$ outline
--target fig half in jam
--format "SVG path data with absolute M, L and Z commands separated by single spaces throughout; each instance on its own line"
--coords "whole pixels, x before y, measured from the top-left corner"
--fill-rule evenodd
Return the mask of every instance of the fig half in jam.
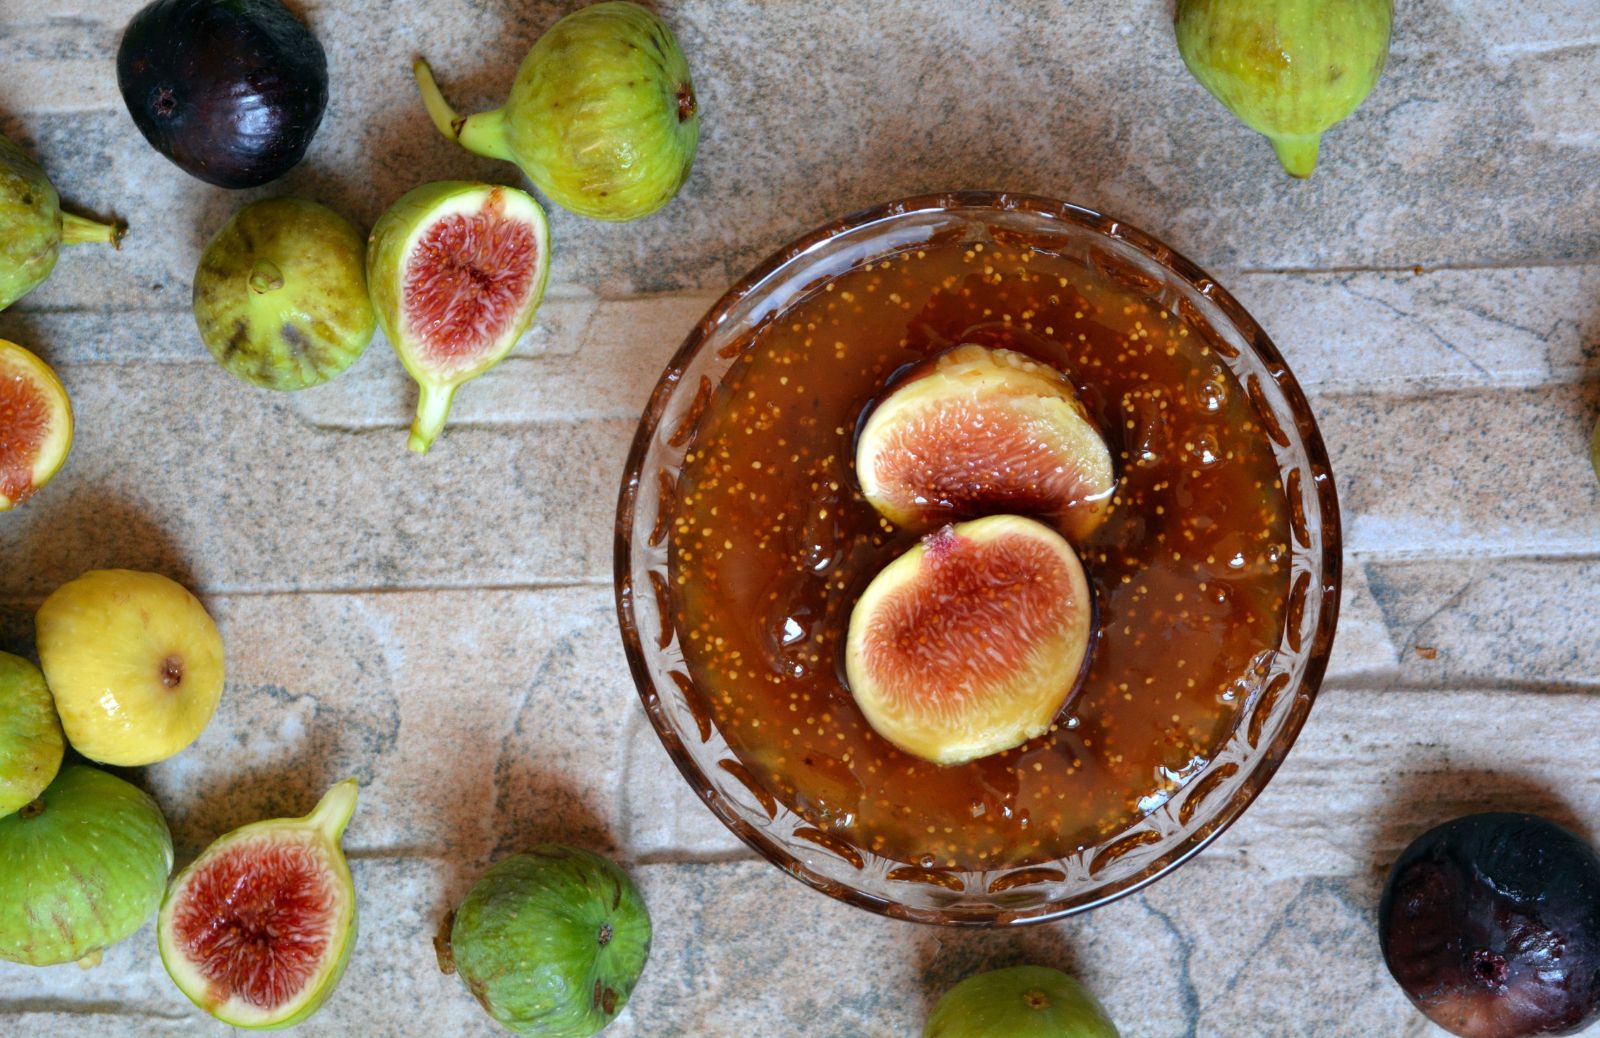
M 967 343 L 940 357 L 927 371 L 903 382 L 872 411 L 857 442 L 856 466 L 863 493 L 878 511 L 897 525 L 924 528 L 933 523 L 1003 512 L 1041 515 L 1057 522 L 1079 544 L 1103 522 L 1116 481 L 1109 450 L 1077 397 L 1074 387 L 1061 373 L 1018 352 Z
M 1092 602 L 1084 570 L 1070 545 L 1054 531 L 1031 519 L 1003 514 L 939 529 L 885 568 L 872 580 L 851 613 L 845 658 L 850 691 L 874 730 L 904 751 L 939 764 L 954 764 L 1010 749 L 1046 731 L 1076 685 L 1090 643 Z
M 1406 849 L 1391 871 L 1380 906 L 1379 936 L 1387 966 L 1410 999 L 1435 1023 L 1462 1038 L 1523 1038 L 1576 1033 L 1600 1016 L 1600 855 L 1570 831 L 1534 815 L 1487 812 L 1460 818 L 1427 831 Z

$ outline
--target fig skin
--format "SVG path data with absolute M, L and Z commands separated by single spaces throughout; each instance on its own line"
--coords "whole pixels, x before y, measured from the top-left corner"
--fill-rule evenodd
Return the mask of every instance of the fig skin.
M 458 974 L 489 1015 L 512 1032 L 537 1038 L 586 1038 L 603 1030 L 624 1008 L 645 966 L 653 933 L 648 911 L 626 872 L 607 859 L 580 849 L 550 844 L 499 861 L 478 879 L 435 941 L 440 968 Z
M 1597 478 L 1600 479 L 1600 420 L 1597 420 L 1591 439 L 1590 448 L 1590 459 Z
M 87 967 L 98 963 L 101 951 L 133 935 L 157 911 L 174 859 L 169 829 L 157 805 L 147 794 L 121 779 L 85 764 L 65 765 L 39 798 L 15 813 L 0 819 L 0 958 L 37 967 L 75 961 Z
M 856 444 L 855 466 L 863 494 L 878 511 L 897 525 L 923 530 L 936 523 L 1001 512 L 1044 515 L 1080 544 L 1106 519 L 1115 485 L 1115 472 L 1109 449 L 1082 405 L 1071 382 L 1057 370 L 1014 351 L 966 343 L 938 357 L 928 369 L 901 382 L 870 413 Z
M 276 1029 L 294 1026 L 313 1015 L 334 991 L 344 973 L 357 937 L 357 905 L 353 880 L 340 841 L 354 813 L 359 785 L 353 777 L 334 784 L 307 816 L 260 821 L 245 825 L 218 838 L 172 881 L 161 904 L 157 922 L 158 950 L 169 977 L 190 1001 L 223 1023 L 247 1029 Z M 336 896 L 328 935 L 334 952 L 322 956 L 303 990 L 284 1005 L 268 1010 L 252 1004 L 231 990 L 220 991 L 188 957 L 177 933 L 179 915 L 189 908 L 185 901 L 199 896 L 190 884 L 210 865 L 225 855 L 270 847 L 306 848 L 315 856 Z M 273 923 L 258 921 L 270 911 L 242 919 L 245 926 L 269 929 Z M 220 913 L 227 912 L 242 894 L 232 890 L 227 904 L 210 906 Z M 239 945 L 248 948 L 260 935 L 242 934 Z
M 221 365 L 233 375 L 262 388 L 292 392 L 326 382 L 346 370 L 368 347 L 376 329 L 376 316 L 368 293 L 365 271 L 365 236 L 352 224 L 326 206 L 292 197 L 254 202 L 235 213 L 206 246 L 193 282 L 193 311 L 203 342 Z
M 1023 516 L 998 515 L 942 528 L 886 566 L 869 584 L 852 609 L 846 637 L 845 668 L 849 690 L 873 730 L 903 751 L 941 765 L 957 764 L 1010 749 L 1046 731 L 1080 681 L 1092 639 L 1093 599 L 1081 564 L 1070 545 L 1056 531 Z
M 520 67 L 505 107 L 462 118 L 444 100 L 427 63 L 420 58 L 412 65 L 427 111 L 441 133 L 475 153 L 516 163 L 547 198 L 573 213 L 605 221 L 629 221 L 653 214 L 673 198 L 689 175 L 699 143 L 699 109 L 686 61 L 671 31 L 654 11 L 625 0 L 612 0 L 584 7 L 564 17 L 535 43 Z
M 64 465 L 73 444 L 74 418 L 69 396 L 59 378 L 52 369 L 33 353 L 8 340 L 0 339 L 0 380 L 21 379 L 8 389 L 0 381 L 0 418 L 7 419 L 0 422 L 0 513 L 8 511 L 27 500 L 50 481 Z M 28 414 L 22 418 L 43 417 L 47 426 L 37 445 L 30 443 L 25 431 L 19 427 L 17 414 L 9 413 L 7 397 L 19 390 L 45 411 L 43 416 Z M 32 411 L 26 402 L 23 409 Z
M 28 660 L 0 651 L 0 817 L 14 813 L 38 797 L 57 775 L 63 758 L 65 741 L 50 693 L 41 672 Z
M 183 586 L 160 574 L 126 570 L 92 570 L 57 588 L 40 606 L 35 621 L 37 652 L 69 742 L 80 754 L 102 763 L 127 767 L 143 766 L 174 756 L 194 741 L 214 714 L 225 686 L 225 653 L 220 631 L 199 600 Z
M 1074 978 L 1058 970 L 1037 966 L 1018 966 L 974 975 L 953 986 L 937 1003 L 923 1030 L 923 1038 L 1119 1038 L 1119 1033 L 1095 998 Z
M 277 0 L 156 0 L 135 14 L 122 37 L 117 56 L 118 84 L 133 121 L 151 145 L 192 176 L 223 188 L 253 188 L 281 177 L 302 159 L 322 120 L 328 97 L 327 61 L 323 47 L 307 27 Z
M 1298 179 L 1313 175 L 1322 134 L 1352 113 L 1375 87 L 1387 59 L 1393 16 L 1392 0 L 1178 0 L 1175 30 L 1180 54 L 1194 77 L 1242 122 L 1269 138 L 1285 171 Z
M 1379 938 L 1387 966 L 1410 1000 L 1436 1024 L 1464 1038 L 1516 1038 L 1577 1033 L 1600 1016 L 1600 855 L 1570 831 L 1534 815 L 1488 812 L 1456 819 L 1426 832 L 1406 848 L 1390 872 L 1379 909 Z
M 108 243 L 118 248 L 126 225 L 97 222 L 61 211 L 59 196 L 42 168 L 18 146 L 0 134 L 0 311 L 6 308 L 46 280 L 55 267 L 61 246 L 82 243 Z
M 417 414 L 408 439 L 408 449 L 425 454 L 444 428 L 455 393 L 462 384 L 488 371 L 504 358 L 531 324 L 542 300 L 549 275 L 550 238 L 546 213 L 531 196 L 512 188 L 473 182 L 443 181 L 421 185 L 401 197 L 374 225 L 367 245 L 367 282 L 378 320 L 401 362 L 420 387 Z M 536 266 L 526 298 L 496 342 L 480 353 L 440 361 L 428 356 L 417 332 L 410 328 L 404 314 L 406 263 L 415 244 L 429 226 L 450 215 L 479 213 L 499 206 L 506 219 L 524 222 L 533 233 Z

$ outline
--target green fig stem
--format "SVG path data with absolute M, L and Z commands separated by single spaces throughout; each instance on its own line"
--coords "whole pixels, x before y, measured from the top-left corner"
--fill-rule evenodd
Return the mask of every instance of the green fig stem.
M 442 134 L 472 152 L 486 157 L 515 162 L 506 136 L 504 109 L 497 109 L 465 117 L 459 116 L 444 98 L 426 61 L 419 57 L 414 60 L 413 71 L 426 109 L 434 124 Z
M 408 449 L 424 455 L 444 428 L 457 386 L 442 387 L 421 383 L 417 412 L 408 441 Z
M 261 259 L 255 263 L 249 276 L 248 281 L 251 290 L 258 295 L 267 293 L 282 288 L 284 284 L 284 278 L 279 268 L 269 260 Z
M 310 827 L 320 830 L 332 843 L 338 843 L 355 810 L 359 786 L 356 779 L 350 778 L 336 784 L 328 790 L 313 811 L 305 818 Z
M 1320 133 L 1302 136 L 1285 136 L 1269 138 L 1284 169 L 1292 176 L 1302 179 L 1309 178 L 1312 174 L 1318 158 L 1320 139 Z
M 120 222 L 104 223 L 88 219 L 74 214 L 62 212 L 63 244 L 108 243 L 115 248 L 120 248 L 120 243 L 127 230 L 126 225 Z

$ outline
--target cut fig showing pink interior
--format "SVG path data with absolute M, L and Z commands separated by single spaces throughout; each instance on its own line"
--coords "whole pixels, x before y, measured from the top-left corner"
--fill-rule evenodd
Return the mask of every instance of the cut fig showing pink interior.
M 1058 523 L 1080 545 L 1104 520 L 1116 483 L 1110 451 L 1064 374 L 1015 351 L 965 344 L 940 357 L 929 369 L 897 386 L 870 414 L 857 442 L 856 467 L 863 493 L 879 512 L 896 524 L 914 528 L 989 513 L 1040 515 Z
M 158 943 L 169 977 L 194 1003 L 224 1023 L 247 1028 L 284 1028 L 307 1018 L 328 998 L 344 971 L 355 937 L 355 892 L 339 839 L 355 807 L 356 782 L 349 779 L 333 787 L 308 817 L 253 823 L 220 838 L 173 881 L 158 917 Z
M 457 387 L 499 363 L 528 328 L 543 296 L 549 270 L 549 230 L 543 209 L 525 192 L 497 185 L 450 181 L 426 184 L 404 195 L 374 226 L 368 250 L 368 281 L 380 322 L 405 367 L 420 386 L 418 413 L 409 446 L 424 453 L 443 427 Z
M 883 569 L 870 583 L 852 610 L 845 648 L 846 674 L 851 693 L 873 729 L 904 751 L 939 764 L 955 764 L 1010 749 L 1046 731 L 1078 684 L 1091 639 L 1093 604 L 1085 573 L 1073 548 L 1055 530 L 1024 516 L 1000 515 L 940 528 Z
M 41 359 L 20 346 L 0 338 L 0 512 L 7 511 L 29 498 L 52 478 L 64 463 L 73 440 L 73 417 L 69 399 L 58 377 Z

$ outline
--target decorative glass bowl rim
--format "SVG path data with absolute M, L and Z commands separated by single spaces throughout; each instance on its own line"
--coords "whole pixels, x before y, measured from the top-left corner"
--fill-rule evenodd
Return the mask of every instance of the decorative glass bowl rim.
M 1198 265 L 1152 236 L 1124 222 L 1081 206 L 1033 195 L 990 191 L 956 191 L 917 195 L 859 210 L 808 232 L 778 250 L 735 282 L 701 318 L 665 367 L 644 410 L 628 455 L 617 509 L 614 549 L 616 607 L 630 669 L 651 724 L 675 764 L 702 802 L 750 848 L 794 878 L 841 901 L 886 916 L 931 924 L 982 926 L 1043 922 L 1099 907 L 1145 887 L 1198 854 L 1233 823 L 1268 784 L 1305 723 L 1325 672 L 1337 621 L 1342 571 L 1341 516 L 1327 451 L 1304 393 L 1272 341 L 1238 301 Z M 662 706 L 634 613 L 632 577 L 636 509 L 644 464 L 672 396 L 686 387 L 681 377 L 733 310 L 786 267 L 842 234 L 918 213 L 972 210 L 1030 214 L 1071 225 L 1132 247 L 1216 306 L 1271 375 L 1288 408 L 1313 477 L 1320 531 L 1319 549 L 1322 586 L 1315 591 L 1319 611 L 1298 684 L 1277 692 L 1291 692 L 1286 713 L 1229 800 L 1201 825 L 1191 828 L 1177 845 L 1139 871 L 1098 887 L 1091 896 L 1047 902 L 1014 911 L 994 904 L 933 908 L 903 903 L 818 872 L 740 815 L 695 762 Z M 1247 721 L 1242 705 L 1239 725 Z

